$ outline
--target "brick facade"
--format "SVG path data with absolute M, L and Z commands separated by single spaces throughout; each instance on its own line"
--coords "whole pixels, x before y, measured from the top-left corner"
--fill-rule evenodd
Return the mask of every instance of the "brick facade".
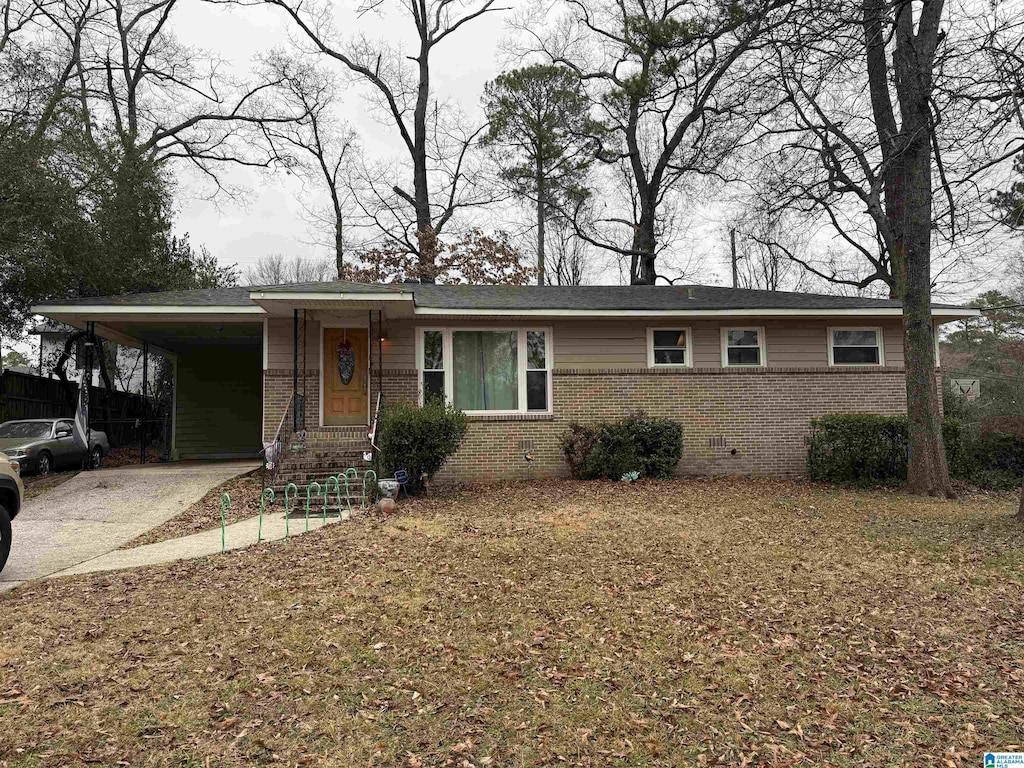
M 553 373 L 553 415 L 471 416 L 466 441 L 439 474 L 438 480 L 488 480 L 566 475 L 568 471 L 561 454 L 560 439 L 570 422 L 592 423 L 620 418 L 631 410 L 642 409 L 652 416 L 675 419 L 683 425 L 684 451 L 678 474 L 748 474 L 792 477 L 804 473 L 807 437 L 812 419 L 830 412 L 853 411 L 898 414 L 906 411 L 905 380 L 902 367 L 842 369 L 801 368 L 732 370 L 716 369 L 611 369 L 600 371 L 557 368 Z M 417 371 L 385 371 L 383 386 L 386 399 L 416 399 Z M 532 452 L 533 463 L 529 467 L 523 454 Z
M 565 365 L 577 348 L 556 342 L 555 366 L 552 372 L 552 415 L 471 416 L 465 443 L 442 470 L 438 479 L 472 481 L 566 475 L 568 471 L 560 450 L 560 440 L 570 422 L 592 423 L 617 419 L 634 410 L 678 421 L 683 427 L 684 453 L 678 469 L 679 474 L 742 474 L 792 476 L 804 473 L 807 437 L 812 419 L 830 412 L 853 411 L 898 414 L 906 411 L 905 380 L 903 366 L 837 368 L 820 366 L 804 367 L 778 364 L 774 367 L 735 369 L 717 367 L 671 368 L 624 367 L 576 368 Z M 419 377 L 399 342 L 385 349 L 381 386 L 385 401 L 417 401 Z M 264 434 L 267 441 L 275 433 L 293 389 L 291 368 L 272 368 L 264 372 Z M 305 371 L 307 429 L 315 430 L 319 423 L 319 371 L 311 367 Z M 370 404 L 375 402 L 379 372 L 375 363 L 370 380 Z M 529 465 L 524 456 L 528 451 L 534 459 Z M 392 328 L 391 337 L 400 337 L 399 329 Z
M 291 369 L 269 369 L 263 371 L 264 377 L 263 385 L 264 397 L 263 422 L 263 441 L 270 441 L 276 433 L 293 391 L 293 374 Z M 319 369 L 307 369 L 305 373 L 306 413 L 306 423 L 309 428 L 317 426 L 319 417 Z M 303 378 L 300 372 L 298 383 L 299 392 L 303 392 Z

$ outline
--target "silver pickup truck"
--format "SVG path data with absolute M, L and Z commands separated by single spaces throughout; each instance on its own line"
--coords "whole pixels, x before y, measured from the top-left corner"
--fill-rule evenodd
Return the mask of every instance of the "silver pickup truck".
M 34 419 L 10 421 L 0 424 L 0 450 L 21 465 L 22 473 L 33 472 L 44 475 L 61 468 L 81 468 L 87 455 L 76 443 L 72 435 L 72 419 Z M 110 448 L 106 433 L 93 429 L 91 433 L 89 457 L 93 468 L 99 467 Z

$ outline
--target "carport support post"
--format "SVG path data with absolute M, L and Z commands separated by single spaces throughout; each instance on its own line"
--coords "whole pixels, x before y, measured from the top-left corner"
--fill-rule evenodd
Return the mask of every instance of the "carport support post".
M 140 464 L 146 463 L 147 412 L 148 366 L 148 342 L 144 341 L 142 351 L 142 362 L 143 366 L 142 377 L 142 391 L 140 429 Z
M 84 461 L 84 465 L 88 470 L 92 470 L 91 453 L 91 391 L 92 369 L 92 360 L 95 338 L 95 323 L 91 321 L 86 324 L 87 334 L 84 341 L 86 362 L 83 374 L 83 382 L 87 396 L 86 401 L 87 405 L 85 410 L 86 432 L 86 449 Z
M 297 398 L 298 390 L 299 332 L 299 311 L 297 308 L 293 310 L 293 393 L 292 397 L 293 413 L 293 431 L 299 432 L 299 419 Z

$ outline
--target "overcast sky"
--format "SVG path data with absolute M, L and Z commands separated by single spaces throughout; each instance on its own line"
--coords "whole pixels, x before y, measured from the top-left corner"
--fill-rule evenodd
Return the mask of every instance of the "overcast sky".
M 239 169 L 230 174 L 231 181 L 246 190 L 245 201 L 219 200 L 215 203 L 201 198 L 203 189 L 194 177 L 182 174 L 178 197 L 177 231 L 188 232 L 194 245 L 204 244 L 222 263 L 237 263 L 244 268 L 263 255 L 276 252 L 289 256 L 324 256 L 326 251 L 311 244 L 309 225 L 299 198 L 303 191 L 300 181 L 283 173 L 264 174 Z M 291 22 L 280 9 L 261 7 L 245 8 L 213 5 L 196 0 L 185 0 L 179 11 L 174 32 L 184 41 L 215 52 L 229 59 L 244 72 L 260 52 L 288 44 Z M 505 33 L 504 13 L 495 13 L 473 21 L 438 47 L 432 56 L 432 78 L 436 97 L 457 101 L 465 110 L 481 115 L 480 100 L 484 84 L 499 72 L 496 46 Z M 401 156 L 395 132 L 366 115 L 364 86 L 352 85 L 347 88 L 341 116 L 353 126 L 366 153 L 372 157 Z M 382 20 L 373 15 L 354 16 L 355 4 L 349 0 L 335 4 L 339 30 L 347 30 L 343 37 L 360 32 L 398 44 L 413 39 L 410 22 L 397 15 Z M 344 69 L 322 57 L 320 62 L 341 74 Z

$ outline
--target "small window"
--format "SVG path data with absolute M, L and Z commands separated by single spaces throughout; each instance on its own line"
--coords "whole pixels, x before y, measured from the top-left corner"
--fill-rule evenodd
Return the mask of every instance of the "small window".
M 445 387 L 443 354 L 444 350 L 443 332 L 439 330 L 425 331 L 423 337 L 423 370 L 422 374 L 423 398 L 425 402 L 433 399 L 445 397 Z
M 656 328 L 649 331 L 649 353 L 648 358 L 649 366 L 690 366 L 689 348 L 690 332 L 687 328 L 671 329 Z
M 829 333 L 830 365 L 883 365 L 883 355 L 880 328 L 830 328 Z
M 765 365 L 764 340 L 764 333 L 762 328 L 722 328 L 722 361 L 723 367 L 756 367 Z
M 532 330 L 527 332 L 527 370 L 526 374 L 527 396 L 527 411 L 548 411 L 548 374 L 546 344 L 546 333 L 542 330 Z

